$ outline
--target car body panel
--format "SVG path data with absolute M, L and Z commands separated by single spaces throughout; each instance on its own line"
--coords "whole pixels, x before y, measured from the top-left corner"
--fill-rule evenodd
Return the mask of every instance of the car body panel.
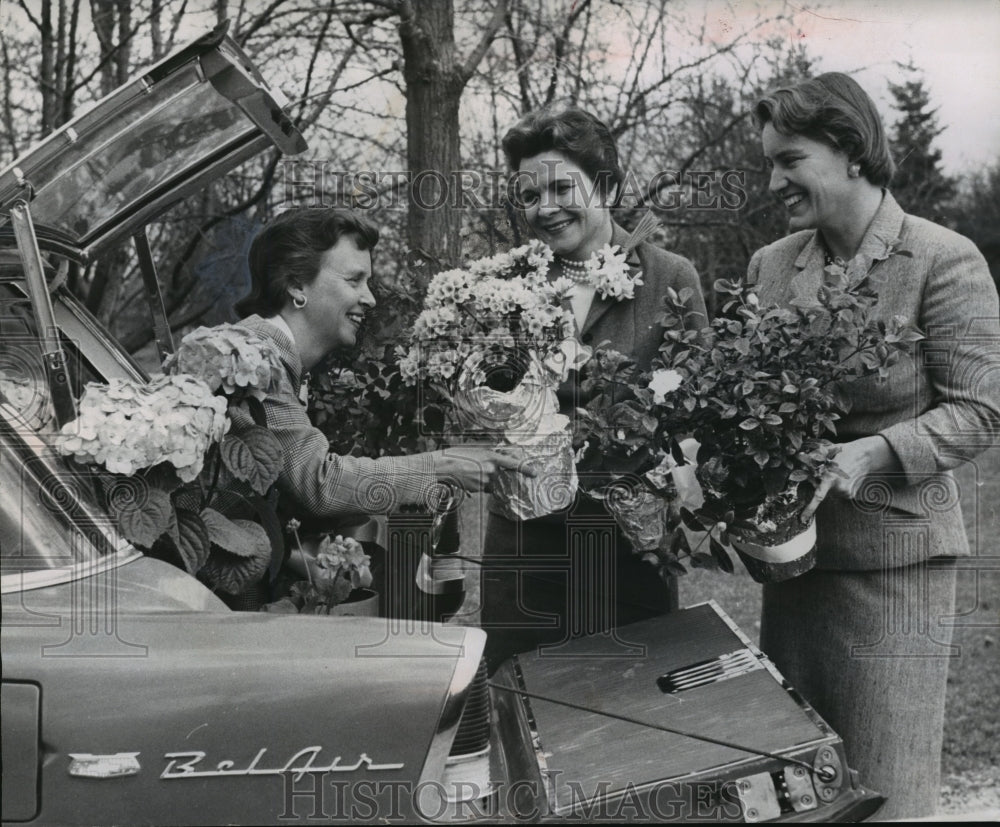
M 196 582 L 164 564 L 144 559 L 54 588 L 5 595 L 3 620 L 4 686 L 39 686 L 38 732 L 41 749 L 39 760 L 4 743 L 4 772 L 23 773 L 27 763 L 40 766 L 38 820 L 43 823 L 141 823 L 153 819 L 176 824 L 269 823 L 297 811 L 303 818 L 312 812 L 311 799 L 288 799 L 290 789 L 312 789 L 310 781 L 397 785 L 396 810 L 414 817 L 409 793 L 423 780 L 440 778 L 444 768 L 426 766 L 458 663 L 466 658 L 477 664 L 486 637 L 480 630 L 433 626 L 404 636 L 390 634 L 389 620 L 377 618 L 329 618 L 230 612 L 198 598 Z M 118 756 L 134 754 L 137 772 L 98 778 L 70 774 L 73 756 Z M 24 804 L 19 801 L 4 805 L 4 820 L 23 818 Z M 281 771 L 312 768 L 300 778 L 290 778 Z M 320 809 L 328 813 L 336 804 L 331 796 Z

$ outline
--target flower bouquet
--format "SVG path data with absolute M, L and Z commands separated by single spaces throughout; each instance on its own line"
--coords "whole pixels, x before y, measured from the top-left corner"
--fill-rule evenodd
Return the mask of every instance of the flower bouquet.
M 257 496 L 264 497 L 278 476 L 281 448 L 275 436 L 260 424 L 231 433 L 231 413 L 244 408 L 257 421 L 263 423 L 262 399 L 277 382 L 282 370 L 277 354 L 267 341 L 236 325 L 199 329 L 185 337 L 176 353 L 165 362 L 167 372 L 144 382 L 118 378 L 106 384 L 88 383 L 80 403 L 78 419 L 66 425 L 56 439 L 54 448 L 77 463 L 98 469 L 98 493 L 123 536 L 138 547 L 177 564 L 222 592 L 235 595 L 260 579 L 272 556 L 273 539 L 255 519 L 237 519 L 224 515 L 224 495 L 219 484 L 222 471 L 248 484 Z
M 883 379 L 902 351 L 923 336 L 899 319 L 877 320 L 872 312 L 878 300 L 877 270 L 859 257 L 850 263 L 828 265 L 815 299 L 795 301 L 790 308 L 762 307 L 752 287 L 720 279 L 715 289 L 729 297 L 720 314 L 695 342 L 685 336 L 678 320 L 679 304 L 667 296 L 664 322 L 668 329 L 661 353 L 664 362 L 672 365 L 686 377 L 676 389 L 666 394 L 659 415 L 699 441 L 696 475 L 705 499 L 698 509 L 681 509 L 688 528 L 705 532 L 714 551 L 732 543 L 756 580 L 772 583 L 804 572 L 814 564 L 815 527 L 802 525 L 799 516 L 840 449 L 830 438 L 836 435 L 836 422 L 850 407 L 842 389 L 845 382 L 874 374 Z M 894 254 L 909 255 L 890 244 L 879 262 Z
M 323 535 L 309 550 L 298 542 L 297 521 L 292 520 L 289 526 L 296 539 L 307 579 L 292 582 L 285 595 L 276 601 L 265 605 L 260 610 L 275 613 L 334 614 L 376 616 L 378 609 L 378 595 L 369 588 L 372 584 L 371 561 L 360 542 L 351 537 Z
M 444 428 L 448 435 L 477 436 L 495 440 L 499 446 L 521 449 L 538 474 L 533 479 L 513 472 L 498 472 L 493 489 L 501 508 L 511 519 L 530 519 L 568 506 L 577 490 L 569 418 L 560 413 L 555 391 L 569 372 L 584 362 L 590 352 L 577 343 L 572 313 L 564 304 L 573 283 L 564 278 L 550 283 L 546 276 L 553 254 L 545 244 L 534 242 L 503 254 L 476 261 L 466 267 L 437 274 L 431 281 L 423 309 L 415 321 L 407 346 L 401 350 L 399 365 L 403 380 L 410 385 L 421 385 L 443 400 L 448 414 Z

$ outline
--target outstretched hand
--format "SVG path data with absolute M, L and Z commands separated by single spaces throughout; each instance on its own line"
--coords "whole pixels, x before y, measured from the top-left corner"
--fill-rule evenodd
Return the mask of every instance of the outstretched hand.
M 511 469 L 530 477 L 536 476 L 536 472 L 527 465 L 523 452 L 515 448 L 495 449 L 482 445 L 468 444 L 433 452 L 435 472 L 438 479 L 453 483 L 470 492 L 476 492 L 489 490 L 498 469 Z

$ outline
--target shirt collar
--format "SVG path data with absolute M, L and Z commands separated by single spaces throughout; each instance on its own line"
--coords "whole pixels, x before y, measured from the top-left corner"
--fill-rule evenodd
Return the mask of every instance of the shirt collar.
M 868 264 L 884 255 L 887 248 L 892 242 L 898 239 L 901 233 L 905 214 L 892 195 L 888 190 L 883 189 L 882 200 L 866 231 L 857 254 L 863 256 Z M 815 231 L 801 251 L 795 262 L 797 269 L 811 269 L 818 262 L 821 268 L 825 257 L 823 245 L 818 231 Z

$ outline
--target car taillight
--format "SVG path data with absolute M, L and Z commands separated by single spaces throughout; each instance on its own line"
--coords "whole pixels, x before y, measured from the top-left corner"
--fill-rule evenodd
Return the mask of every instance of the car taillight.
M 480 664 L 473 682 L 470 687 L 458 730 L 448 757 L 459 757 L 479 752 L 489 746 L 491 726 L 491 697 L 488 689 L 486 664 L 483 659 Z
M 478 801 L 488 796 L 492 791 L 490 772 L 491 699 L 487 682 L 486 662 L 482 660 L 470 688 L 457 732 L 446 762 L 442 782 L 449 802 L 456 805 L 466 802 Z

